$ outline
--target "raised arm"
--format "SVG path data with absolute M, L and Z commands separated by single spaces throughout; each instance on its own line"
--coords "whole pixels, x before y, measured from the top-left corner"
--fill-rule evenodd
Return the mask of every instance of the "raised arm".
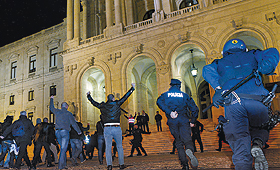
M 58 110 L 54 107 L 54 103 L 53 100 L 54 96 L 51 96 L 50 99 L 50 106 L 49 107 L 51 112 L 55 114 L 56 114 L 56 110 Z
M 100 103 L 99 103 L 94 100 L 93 99 L 90 94 L 90 92 L 85 93 L 87 94 L 87 97 L 89 101 L 90 101 L 92 105 L 98 108 L 100 108 Z
M 131 86 L 132 86 L 128 91 L 119 101 L 119 105 L 122 105 L 132 93 L 135 89 L 135 83 L 132 83 Z

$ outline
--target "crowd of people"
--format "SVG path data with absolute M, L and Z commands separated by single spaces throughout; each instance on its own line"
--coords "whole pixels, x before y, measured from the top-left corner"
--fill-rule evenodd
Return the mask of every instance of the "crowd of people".
M 221 151 L 223 141 L 229 144 L 233 152 L 232 159 L 236 170 L 252 170 L 253 158 L 255 161 L 254 165 L 256 170 L 268 170 L 268 163 L 262 150 L 268 139 L 271 122 L 269 109 L 271 104 L 263 102 L 269 94 L 262 83 L 260 74 L 272 75 L 279 61 L 279 51 L 273 47 L 263 51 L 257 50 L 247 51 L 245 43 L 239 39 L 232 39 L 225 44 L 223 51 L 223 58 L 215 60 L 209 65 L 204 66 L 202 75 L 215 91 L 213 98 L 213 105 L 218 108 L 222 106 L 225 110 L 225 116 L 220 116 L 217 128 L 219 139 L 219 147 L 216 151 Z M 98 108 L 101 112 L 100 119 L 96 125 L 96 132 L 90 136 L 88 131 L 90 127 L 83 127 L 82 123 L 77 121 L 77 116 L 68 111 L 68 103 L 62 102 L 60 109 L 54 107 L 54 96 L 50 97 L 49 109 L 56 116 L 55 123 L 49 123 L 47 117 L 42 120 L 38 118 L 35 127 L 25 111 L 21 111 L 19 119 L 13 122 L 13 117 L 9 116 L 0 124 L 1 146 L 0 164 L 6 168 L 20 169 L 23 158 L 29 169 L 36 169 L 38 163 L 46 161 L 47 167 L 53 167 L 54 163 L 58 163 L 58 169 L 68 169 L 66 162 L 66 153 L 70 145 L 72 166 L 78 166 L 78 157 L 80 164 L 93 157 L 94 148 L 97 148 L 99 163 L 103 164 L 104 153 L 106 153 L 107 170 L 113 169 L 112 161 L 118 151 L 119 169 L 125 169 L 122 143 L 123 139 L 120 121 L 121 111 L 125 111 L 120 107 L 136 89 L 133 82 L 130 89 L 121 99 L 116 100 L 114 94 L 108 94 L 106 102 L 96 102 L 91 96 L 89 91 L 86 95 L 88 99 L 94 107 Z M 203 152 L 203 146 L 200 135 L 205 127 L 197 120 L 199 109 L 191 96 L 181 91 L 181 80 L 171 78 L 170 89 L 159 96 L 156 104 L 165 114 L 170 131 L 174 138 L 173 146 L 177 148 L 179 159 L 183 170 L 189 170 L 189 163 L 194 167 L 198 167 L 198 161 L 194 153 L 198 151 L 195 146 L 195 140 L 199 143 L 201 152 Z M 142 113 L 126 116 L 129 124 L 128 133 L 134 137 L 130 142 L 132 146 L 130 156 L 132 158 L 135 148 L 139 155 L 148 155 L 141 143 L 143 139 L 142 134 L 150 132 L 148 115 L 143 109 Z M 158 131 L 162 131 L 161 123 L 162 117 L 157 110 L 155 117 Z M 34 143 L 34 156 L 31 162 L 28 156 L 27 147 Z M 232 90 L 242 79 L 249 79 L 238 87 Z M 41 159 L 41 148 L 44 147 L 45 153 Z M 278 123 L 274 121 L 272 127 Z M 112 145 L 114 147 L 112 156 Z

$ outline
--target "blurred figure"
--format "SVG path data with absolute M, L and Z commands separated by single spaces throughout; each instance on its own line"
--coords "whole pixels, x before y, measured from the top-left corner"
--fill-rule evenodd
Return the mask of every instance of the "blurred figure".
M 156 111 L 156 113 L 155 118 L 157 127 L 157 131 L 160 131 L 158 130 L 162 131 L 162 128 L 161 123 L 162 117 L 159 113 L 159 111 Z
M 142 135 L 143 131 L 137 127 L 139 126 L 137 124 L 136 126 L 135 124 L 134 129 L 132 132 L 134 138 L 131 141 L 132 144 L 131 153 L 128 157 L 133 157 L 133 155 L 135 148 L 140 148 L 144 154 L 144 156 L 147 156 L 147 154 L 145 150 L 142 145 L 142 139 L 143 141 Z M 140 156 L 141 152 L 140 155 L 138 152 L 138 156 Z
M 22 111 L 21 110 L 19 119 L 6 129 L 1 137 L 3 139 L 9 135 L 11 133 L 12 133 L 19 148 L 19 151 L 17 159 L 16 158 L 15 168 L 20 169 L 21 161 L 22 163 L 22 158 L 24 159 L 28 167 L 31 169 L 32 167 L 31 163 L 27 154 L 27 146 L 32 144 L 32 138 L 34 130 L 34 126 L 31 120 L 27 118 L 27 114 L 26 111 Z
M 200 151 L 203 152 L 203 146 L 201 138 L 201 135 L 200 135 L 203 131 L 204 127 L 202 123 L 197 120 L 194 125 L 195 126 L 191 128 L 192 130 L 192 140 L 194 147 L 194 152 L 198 152 L 197 151 L 195 144 L 195 141 L 196 139 L 199 144 L 200 146 Z

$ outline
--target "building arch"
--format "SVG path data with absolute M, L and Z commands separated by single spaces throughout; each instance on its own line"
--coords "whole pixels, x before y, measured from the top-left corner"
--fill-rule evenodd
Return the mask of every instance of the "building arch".
M 178 79 L 182 81 L 182 86 L 181 90 L 184 92 L 189 93 L 196 103 L 199 108 L 199 118 L 203 118 L 202 111 L 202 106 L 200 100 L 200 95 L 201 91 L 198 89 L 205 80 L 202 76 L 202 69 L 206 64 L 206 55 L 203 49 L 207 49 L 206 48 L 202 46 L 203 47 L 199 46 L 203 43 L 192 43 L 192 41 L 187 41 L 186 43 L 182 43 L 175 48 L 176 49 L 170 49 L 174 52 L 168 57 L 170 57 L 169 59 L 171 67 L 171 72 L 172 78 L 174 78 Z M 195 68 L 198 70 L 198 74 L 194 76 L 191 74 L 191 70 Z M 210 111 L 209 116 L 205 117 L 208 118 L 212 118 L 211 113 Z M 209 99 L 210 98 L 210 94 L 209 93 L 207 100 L 208 101 L 212 99 Z M 208 88 L 207 92 L 210 93 L 209 89 Z
M 141 112 L 143 110 L 149 114 L 150 118 L 150 123 L 154 124 L 154 119 L 152 119 L 155 115 L 157 108 L 156 104 L 156 100 L 158 96 L 158 90 L 157 86 L 158 82 L 157 77 L 157 61 L 160 56 L 154 51 L 150 50 L 149 52 L 135 53 L 131 53 L 127 58 L 123 65 L 122 70 L 122 75 L 125 76 L 123 84 L 129 87 L 132 82 L 136 82 L 136 90 L 133 95 L 128 104 L 128 109 L 130 113 L 137 112 Z M 156 55 L 152 55 L 150 52 L 154 53 Z M 123 88 L 126 89 L 128 88 Z
M 88 100 L 86 97 L 86 92 L 91 90 L 93 99 L 94 99 L 99 102 L 106 101 L 106 95 L 112 92 L 111 77 L 111 72 L 109 68 L 106 63 L 105 63 L 100 60 L 95 60 L 93 64 L 87 62 L 83 64 L 81 68 L 76 76 L 75 81 L 76 79 L 76 101 L 78 104 L 78 111 L 80 119 L 83 123 L 90 123 L 91 127 L 95 127 L 97 121 L 99 121 L 99 113 L 100 115 L 99 109 L 95 108 Z M 84 86 L 90 86 L 94 89 L 90 90 L 89 87 Z M 94 113 L 91 116 L 90 113 Z M 100 80 L 100 76 L 102 77 Z M 94 72 L 96 73 L 91 73 Z M 95 94 L 92 93 L 94 92 Z
M 248 32 L 253 33 L 258 36 L 258 38 L 262 43 L 264 47 L 264 49 L 271 47 L 276 47 L 278 46 L 276 42 L 275 35 L 272 30 L 265 25 L 263 25 L 256 23 L 250 23 L 243 26 L 239 29 L 235 29 L 234 27 L 228 27 L 225 29 L 221 31 L 221 32 L 214 41 L 214 47 L 217 47 L 220 52 L 222 51 L 224 45 L 227 41 L 229 37 L 231 37 L 237 33 L 244 32 Z

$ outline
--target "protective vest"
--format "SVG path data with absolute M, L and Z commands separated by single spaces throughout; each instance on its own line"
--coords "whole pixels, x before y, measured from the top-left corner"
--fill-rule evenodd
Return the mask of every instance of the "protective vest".
M 128 123 L 133 123 L 134 124 L 135 123 L 135 119 L 133 117 L 129 117 L 128 121 L 130 122 Z

